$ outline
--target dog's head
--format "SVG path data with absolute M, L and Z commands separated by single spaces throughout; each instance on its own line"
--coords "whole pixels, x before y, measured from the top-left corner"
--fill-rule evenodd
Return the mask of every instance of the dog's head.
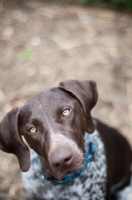
M 22 171 L 27 171 L 30 167 L 30 155 L 29 150 L 23 141 L 21 136 L 23 135 L 25 139 L 29 146 L 41 156 L 47 164 L 50 174 L 57 179 L 61 179 L 67 175 L 73 172 L 82 168 L 84 164 L 85 153 L 84 142 L 84 135 L 85 131 L 91 134 L 94 130 L 94 126 L 91 115 L 91 110 L 97 102 L 97 94 L 96 83 L 93 81 L 83 81 L 69 80 L 71 81 L 61 82 L 58 87 L 48 90 L 38 95 L 21 108 L 16 108 L 12 110 L 7 114 L 3 120 L 0 125 L 0 149 L 8 153 L 12 153 L 16 155 L 19 161 L 20 167 Z

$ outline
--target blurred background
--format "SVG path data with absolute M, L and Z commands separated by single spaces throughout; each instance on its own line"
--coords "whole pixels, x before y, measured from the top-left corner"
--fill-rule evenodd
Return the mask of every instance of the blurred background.
M 99 97 L 98 103 L 92 111 L 92 115 L 108 124 L 117 128 L 132 142 L 132 50 L 132 0 L 62 0 L 58 1 L 44 0 L 25 0 L 21 1 L 11 0 L 0 0 L 0 121 L 8 111 L 15 107 L 20 107 L 35 95 L 48 88 L 56 86 L 61 81 L 69 79 L 80 79 L 78 80 L 92 79 L 97 82 Z M 15 156 L 6 154 L 0 151 L 0 200 L 26 200 L 25 193 L 21 180 L 21 175 L 17 160 Z

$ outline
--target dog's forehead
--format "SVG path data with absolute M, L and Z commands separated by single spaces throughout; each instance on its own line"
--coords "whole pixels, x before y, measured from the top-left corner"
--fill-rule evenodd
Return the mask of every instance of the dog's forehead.
M 67 106 L 74 106 L 76 99 L 75 99 L 71 96 L 65 92 L 61 90 L 58 88 L 54 88 L 47 90 L 39 94 L 32 99 L 23 107 L 23 111 L 29 111 L 31 115 L 32 114 L 36 113 L 37 116 L 37 113 L 42 113 L 42 110 L 46 111 L 44 112 L 49 112 L 49 113 L 55 109 L 60 107 Z
M 69 100 L 73 99 L 70 95 L 63 91 L 58 88 L 53 88 L 44 92 L 39 95 L 38 96 L 40 102 L 44 104 L 59 104 L 61 102 L 67 102 L 67 100 L 71 101 Z
M 51 89 L 50 89 L 46 91 L 41 93 L 42 94 L 37 95 L 35 99 L 33 99 L 35 105 L 36 104 L 40 104 L 44 107 L 47 108 L 49 106 L 54 106 L 52 107 L 57 106 L 57 108 L 60 104 L 64 104 L 68 102 L 69 103 L 74 103 L 74 101 L 73 97 L 70 96 L 70 95 L 63 91 L 58 88 L 53 88 Z

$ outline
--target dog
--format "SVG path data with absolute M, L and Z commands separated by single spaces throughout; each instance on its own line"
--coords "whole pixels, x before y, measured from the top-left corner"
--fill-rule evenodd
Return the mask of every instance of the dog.
M 69 80 L 60 83 L 58 86 L 45 91 L 36 96 L 20 108 L 15 108 L 6 114 L 0 125 L 0 149 L 5 152 L 14 154 L 17 156 L 22 173 L 22 177 L 27 194 L 28 199 L 37 200 L 70 200 L 111 200 L 115 199 L 126 200 L 126 194 L 122 192 L 127 191 L 130 184 L 131 176 L 132 152 L 128 141 L 116 130 L 104 124 L 98 120 L 92 119 L 91 112 L 97 101 L 98 97 L 96 82 L 90 80 L 83 81 Z

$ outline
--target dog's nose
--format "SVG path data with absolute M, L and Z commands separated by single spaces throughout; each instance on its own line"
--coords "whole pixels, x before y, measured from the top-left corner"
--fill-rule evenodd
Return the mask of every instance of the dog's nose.
M 67 167 L 71 165 L 72 163 L 73 156 L 71 150 L 64 147 L 61 147 L 55 151 L 51 156 L 50 161 L 53 167 L 58 169 L 62 167 Z

